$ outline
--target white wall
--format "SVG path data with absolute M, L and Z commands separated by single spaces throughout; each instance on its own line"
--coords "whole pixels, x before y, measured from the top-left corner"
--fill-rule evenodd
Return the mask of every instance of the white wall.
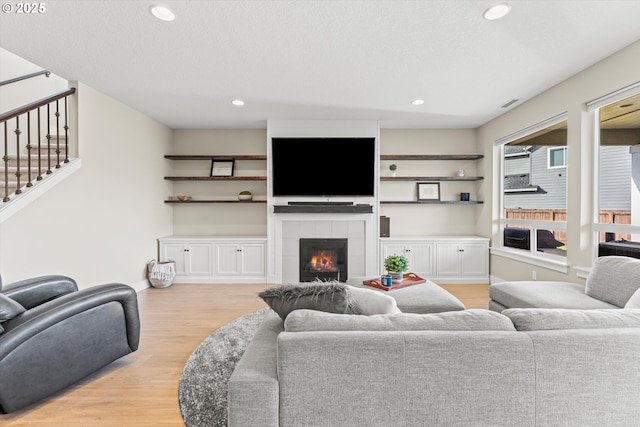
M 79 84 L 77 94 L 79 139 L 82 168 L 57 186 L 0 225 L 0 272 L 5 283 L 45 274 L 64 274 L 75 278 L 82 288 L 106 282 L 120 282 L 132 285 L 144 282 L 146 262 L 157 256 L 157 237 L 172 234 L 172 209 L 162 202 L 170 193 L 170 185 L 161 178 L 168 172 L 168 162 L 162 155 L 168 152 L 172 139 L 172 130 L 113 99 L 83 84 Z
M 499 241 L 499 215 L 498 202 L 500 195 L 499 150 L 493 145 L 496 140 L 563 112 L 568 112 L 568 229 L 569 236 L 567 261 L 570 268 L 568 274 L 555 272 L 498 256 L 491 256 L 491 274 L 506 280 L 530 280 L 532 270 L 538 270 L 538 280 L 567 280 L 580 281 L 572 267 L 590 267 L 593 258 L 591 225 L 592 221 L 593 143 L 585 103 L 640 81 L 640 40 L 622 50 L 490 122 L 478 129 L 478 140 L 485 156 L 482 173 L 488 178 L 482 185 L 485 203 L 480 212 L 477 232 L 481 235 L 491 236 L 494 242 Z

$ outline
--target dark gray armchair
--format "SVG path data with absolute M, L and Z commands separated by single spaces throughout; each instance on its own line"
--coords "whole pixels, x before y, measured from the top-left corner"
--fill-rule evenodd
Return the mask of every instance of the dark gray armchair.
M 135 290 L 129 286 L 115 283 L 101 285 L 79 290 L 75 281 L 67 276 L 43 276 L 14 283 L 3 287 L 0 278 L 0 410 L 5 413 L 16 411 L 51 395 L 65 388 L 123 356 L 137 350 L 139 342 L 140 330 L 137 296 Z

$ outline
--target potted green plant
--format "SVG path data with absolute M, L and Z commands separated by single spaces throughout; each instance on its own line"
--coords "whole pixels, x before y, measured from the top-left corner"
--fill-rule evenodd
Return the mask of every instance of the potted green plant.
M 384 262 L 384 266 L 388 273 L 392 276 L 392 280 L 394 283 L 398 283 L 402 282 L 403 278 L 403 272 L 407 270 L 409 265 L 408 261 L 404 256 L 400 255 L 391 255 L 386 258 Z
M 391 172 L 391 176 L 396 176 L 397 165 L 395 164 L 388 165 Z

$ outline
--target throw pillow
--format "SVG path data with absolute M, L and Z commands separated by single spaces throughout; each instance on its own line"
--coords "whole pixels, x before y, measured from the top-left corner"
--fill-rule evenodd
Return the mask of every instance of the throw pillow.
M 636 290 L 640 288 L 640 259 L 621 256 L 604 256 L 596 259 L 586 281 L 585 288 L 585 293 L 589 296 L 615 305 L 622 308 L 627 302 Z
M 502 314 L 510 318 L 518 331 L 574 329 L 640 328 L 640 310 L 594 309 L 587 310 L 565 309 L 521 308 L 503 310 Z
M 426 314 L 404 313 L 385 315 L 348 315 L 316 312 L 309 310 L 298 310 L 287 317 L 284 324 L 286 332 L 327 331 L 422 331 L 426 330 L 445 331 L 515 331 L 513 324 L 508 318 L 499 313 L 487 310 L 475 309 Z
M 371 289 L 365 289 L 346 285 L 348 290 L 353 310 L 353 314 L 371 315 L 380 314 L 390 314 L 401 313 L 401 309 L 398 309 L 396 300 L 392 297 L 381 292 Z
M 3 322 L 9 320 L 26 311 L 24 307 L 17 302 L 1 293 L 0 295 L 0 322 Z
M 264 300 L 283 320 L 293 311 L 299 309 L 307 309 L 337 313 L 350 313 L 354 310 L 350 307 L 349 300 L 349 295 L 346 285 L 336 282 L 317 282 L 298 284 L 290 284 L 268 289 L 259 293 L 258 296 Z
M 626 309 L 640 309 L 640 289 L 636 290 L 629 300 L 627 302 L 624 307 Z

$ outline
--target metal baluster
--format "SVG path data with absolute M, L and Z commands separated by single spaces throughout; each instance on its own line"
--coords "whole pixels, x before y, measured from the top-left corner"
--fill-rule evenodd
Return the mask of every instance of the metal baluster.
M 69 128 L 68 123 L 68 115 L 67 100 L 68 96 L 64 97 L 65 120 L 64 131 L 65 129 L 65 156 L 64 163 L 68 163 L 69 161 L 69 145 L 68 132 Z
M 15 120 L 16 120 L 16 128 L 14 133 L 16 134 L 16 163 L 17 165 L 15 175 L 17 179 L 17 188 L 15 194 L 17 195 L 22 193 L 21 186 L 20 178 L 21 174 L 21 168 L 20 147 L 19 138 L 21 133 L 19 123 L 19 116 L 17 116 Z
M 47 132 L 46 136 L 47 142 L 47 164 L 48 168 L 46 172 L 47 174 L 51 174 L 52 173 L 51 166 L 51 144 L 50 123 L 50 104 L 51 103 L 47 104 Z
M 11 199 L 8 195 L 8 164 L 9 160 L 8 151 L 8 139 L 7 122 L 4 122 L 4 154 L 3 158 L 4 164 L 4 182 L 5 180 L 4 189 L 4 193 L 3 202 L 7 202 Z
M 56 109 L 55 113 L 56 119 L 56 133 L 57 131 L 56 140 L 56 168 L 60 168 L 61 167 L 60 162 L 60 152 L 59 135 L 60 137 L 59 131 L 60 127 L 59 126 L 59 120 L 60 116 L 59 109 L 59 100 L 56 100 Z
M 31 140 L 31 123 L 30 110 L 27 114 L 27 146 L 26 144 L 27 152 L 27 173 L 28 181 L 26 185 L 28 187 L 33 187 L 32 178 L 32 174 L 31 155 L 32 151 Z
M 38 173 L 37 180 L 39 181 L 43 179 L 42 174 L 42 161 L 41 156 L 42 158 L 41 151 L 42 153 L 41 140 L 41 118 L 40 107 L 38 107 L 37 112 L 38 124 L 37 129 L 38 129 L 37 133 L 38 153 L 37 151 L 38 161 Z

